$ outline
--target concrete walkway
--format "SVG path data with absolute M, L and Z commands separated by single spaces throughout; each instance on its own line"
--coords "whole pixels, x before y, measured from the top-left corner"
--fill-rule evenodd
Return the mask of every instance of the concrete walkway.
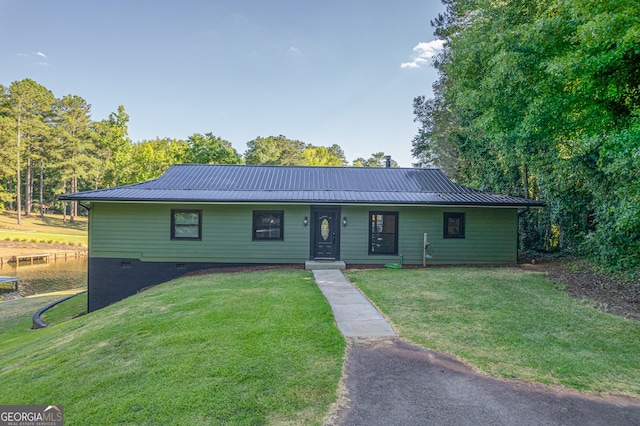
M 340 270 L 313 270 L 315 281 L 331 306 L 338 328 L 345 337 L 376 337 L 395 336 L 394 330 L 380 313 L 344 276 Z
M 349 341 L 344 379 L 345 395 L 325 424 L 342 426 L 409 425 L 529 425 L 533 426 L 544 425 L 640 425 L 640 400 L 624 397 L 602 397 L 584 394 L 574 390 L 510 380 L 497 379 L 476 372 L 455 357 L 413 345 L 398 338 L 390 325 L 380 313 L 344 276 L 340 270 L 313 270 L 315 280 L 331 306 L 338 328 Z

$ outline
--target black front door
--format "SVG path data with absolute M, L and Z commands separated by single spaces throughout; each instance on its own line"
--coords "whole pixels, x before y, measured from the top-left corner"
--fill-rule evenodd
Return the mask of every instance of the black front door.
M 339 259 L 340 223 L 340 208 L 319 208 L 312 208 L 311 216 L 312 220 L 311 238 L 312 244 L 312 257 L 315 259 Z

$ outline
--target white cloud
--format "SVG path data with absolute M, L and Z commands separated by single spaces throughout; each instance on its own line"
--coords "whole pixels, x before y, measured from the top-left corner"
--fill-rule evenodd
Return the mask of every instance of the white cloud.
M 441 49 L 443 48 L 444 44 L 444 40 L 434 40 L 430 42 L 421 42 L 413 48 L 414 53 L 411 61 L 401 63 L 401 68 L 420 68 L 421 66 L 429 64 L 431 58 L 438 54 Z
M 295 56 L 302 55 L 302 53 L 300 49 L 295 47 L 296 46 L 290 46 L 288 50 L 288 54 L 291 55 Z
M 30 60 L 30 62 L 38 66 L 48 66 L 51 64 L 48 62 L 41 59 L 48 59 L 48 56 L 44 53 L 40 51 L 36 51 L 38 52 L 26 53 L 17 53 L 17 56 Z

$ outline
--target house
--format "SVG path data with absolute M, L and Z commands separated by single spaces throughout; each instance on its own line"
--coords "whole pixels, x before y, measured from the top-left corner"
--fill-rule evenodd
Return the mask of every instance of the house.
M 145 287 L 172 279 L 188 272 L 208 268 L 263 264 L 303 264 L 310 261 L 339 261 L 348 265 L 398 263 L 401 254 L 405 264 L 421 265 L 425 258 L 424 233 L 428 235 L 430 254 L 428 264 L 509 264 L 517 262 L 518 210 L 543 206 L 539 201 L 478 191 L 452 182 L 439 170 L 410 168 L 304 167 L 230 165 L 175 165 L 157 179 L 132 185 L 63 195 L 59 199 L 80 201 L 89 211 L 89 263 L 88 270 L 89 311 L 93 311 L 135 293 Z

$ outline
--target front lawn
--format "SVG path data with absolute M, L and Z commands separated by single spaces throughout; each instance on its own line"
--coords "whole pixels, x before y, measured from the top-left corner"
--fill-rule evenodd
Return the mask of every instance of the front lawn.
M 373 270 L 351 271 L 348 276 L 387 316 L 401 336 L 421 346 L 454 354 L 479 369 L 492 375 L 566 386 L 582 390 L 640 396 L 640 322 L 601 312 L 588 303 L 569 298 L 565 292 L 546 279 L 543 273 L 526 272 L 516 268 L 472 268 L 456 267 L 397 270 Z
M 297 270 L 208 275 L 181 278 L 153 288 L 93 313 L 71 320 L 66 313 L 49 312 L 47 318 L 62 321 L 42 330 L 27 330 L 34 307 L 31 303 L 21 316 L 5 316 L 5 310 L 15 311 L 23 300 L 0 304 L 0 330 L 9 331 L 10 338 L 1 340 L 0 400 L 1 404 L 63 404 L 67 425 L 152 424 L 320 424 L 337 394 L 346 342 L 335 326 L 330 308 L 308 272 Z
M 0 215 L 0 240 L 10 242 L 61 244 L 72 246 L 79 246 L 87 244 L 87 233 L 88 221 L 86 217 L 76 217 L 74 223 L 70 223 L 68 217 L 65 223 L 62 215 L 50 214 L 40 217 L 39 213 L 32 213 L 30 218 L 22 217 L 22 225 L 17 225 L 17 217 L 15 212 L 3 211 Z M 14 250 L 5 256 L 20 254 Z

